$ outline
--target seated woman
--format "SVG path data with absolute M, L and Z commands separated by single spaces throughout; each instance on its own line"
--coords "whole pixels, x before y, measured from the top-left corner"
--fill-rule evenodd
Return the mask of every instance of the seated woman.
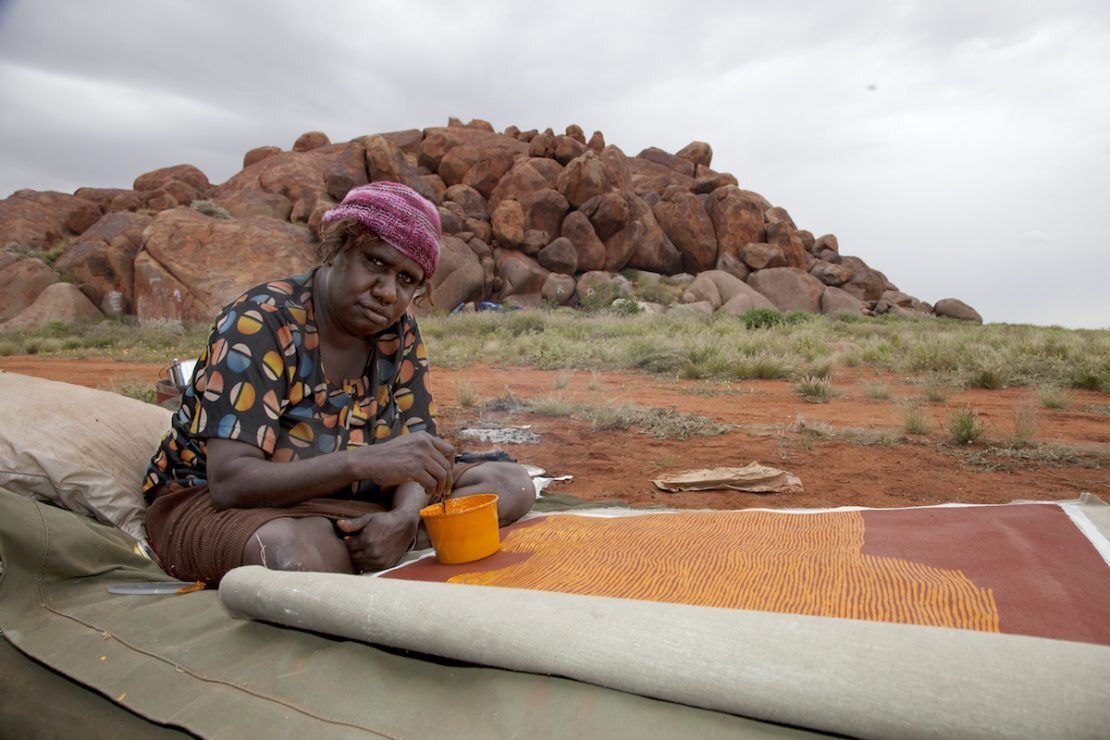
M 177 578 L 217 583 L 230 568 L 257 563 L 275 569 L 358 573 L 392 566 L 414 545 L 420 528 L 418 510 L 432 500 L 481 492 L 498 493 L 501 525 L 514 521 L 531 509 L 535 493 L 523 467 L 506 461 L 454 466 L 453 446 L 437 437 L 425 349 L 409 307 L 436 269 L 441 229 L 437 208 L 405 185 L 382 182 L 354 188 L 338 207 L 325 213 L 320 265 L 303 275 L 267 282 L 249 290 L 221 311 L 172 423 L 150 463 L 144 483 L 150 543 L 164 568 Z

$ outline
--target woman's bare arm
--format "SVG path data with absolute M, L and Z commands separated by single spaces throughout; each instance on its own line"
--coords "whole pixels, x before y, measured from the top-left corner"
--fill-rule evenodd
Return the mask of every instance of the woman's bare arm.
M 207 441 L 207 466 L 211 498 L 216 508 L 247 508 L 263 506 L 283 507 L 335 492 L 356 481 L 370 480 L 385 488 L 408 482 L 416 483 L 435 499 L 450 493 L 453 447 L 445 441 L 425 432 L 418 432 L 379 443 L 280 464 L 267 460 L 262 450 L 246 442 L 214 438 Z

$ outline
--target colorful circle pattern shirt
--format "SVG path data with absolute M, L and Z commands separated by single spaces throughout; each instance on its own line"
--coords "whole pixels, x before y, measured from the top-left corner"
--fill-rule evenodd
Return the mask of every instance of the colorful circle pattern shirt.
M 222 310 L 182 398 L 182 402 L 147 469 L 143 489 L 149 503 L 159 494 L 206 483 L 206 439 L 217 438 L 246 442 L 260 448 L 271 461 L 286 462 L 373 443 L 420 430 L 435 434 L 434 405 L 430 389 L 426 352 L 414 317 L 406 313 L 397 323 L 376 335 L 372 352 L 360 378 L 334 380 L 325 376 L 311 290 L 316 269 L 307 273 L 253 287 Z M 360 494 L 357 483 L 333 496 L 350 497 Z

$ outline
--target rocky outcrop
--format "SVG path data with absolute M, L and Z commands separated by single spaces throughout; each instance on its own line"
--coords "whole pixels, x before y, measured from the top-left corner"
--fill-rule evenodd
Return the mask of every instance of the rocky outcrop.
M 373 181 L 396 181 L 411 186 L 438 206 L 445 233 L 441 267 L 429 286 L 429 302 L 441 311 L 479 300 L 503 300 L 519 306 L 596 304 L 629 293 L 629 281 L 616 273 L 627 271 L 652 287 L 646 304 L 663 305 L 683 295 L 689 310 L 742 312 L 753 308 L 920 316 L 947 315 L 982 321 L 974 310 L 959 302 L 941 301 L 934 307 L 904 293 L 860 258 L 842 254 L 836 236 L 801 229 L 787 210 L 742 187 L 734 174 L 714 170 L 711 145 L 696 140 L 674 153 L 652 146 L 630 157 L 596 130 L 590 137 L 575 123 L 561 132 L 509 126 L 500 134 L 486 121 L 450 119 L 447 126 L 377 133 L 334 144 L 324 132 L 306 132 L 288 150 L 262 145 L 245 153 L 241 172 L 214 186 L 198 168 L 182 163 L 138 175 L 131 189 L 81 188 L 73 195 L 22 190 L 0 202 L 0 246 L 12 245 L 0 260 L 0 321 L 26 309 L 46 286 L 62 280 L 73 283 L 99 310 L 109 314 L 208 322 L 222 303 L 262 277 L 300 271 L 312 264 L 323 216 L 352 188 Z
M 158 215 L 144 231 L 142 248 L 134 262 L 135 312 L 139 319 L 170 319 L 206 323 L 226 304 L 265 275 L 284 276 L 303 272 L 316 263 L 315 244 L 307 228 L 262 217 L 223 220 L 206 216 L 191 208 L 176 208 Z
M 133 313 L 134 299 L 134 261 L 141 247 L 143 231 L 153 218 L 148 215 L 125 212 L 107 214 L 82 234 L 78 242 L 55 261 L 54 268 L 60 275 L 78 285 L 92 303 L 108 314 Z
M 0 330 L 31 330 L 41 328 L 52 323 L 62 323 L 68 325 L 77 325 L 101 319 L 103 315 L 78 287 L 72 284 L 59 282 L 47 286 L 30 305 L 13 317 L 0 325 Z
M 58 282 L 58 277 L 54 271 L 38 257 L 14 252 L 0 252 L 0 321 L 4 321 L 15 316 L 32 304 L 37 297 L 49 286 Z
M 0 202 L 0 246 L 17 245 L 44 251 L 54 246 L 63 239 L 77 235 L 100 217 L 103 209 L 94 201 L 64 193 L 21 190 Z

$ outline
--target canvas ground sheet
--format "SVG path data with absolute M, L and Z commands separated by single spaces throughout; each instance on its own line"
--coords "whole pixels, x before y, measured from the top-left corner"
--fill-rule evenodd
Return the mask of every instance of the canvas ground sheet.
M 386 573 L 381 577 L 527 589 L 765 611 L 977 630 L 1110 645 L 1110 547 L 1092 524 L 1086 531 L 1076 522 L 1090 522 L 1087 512 L 1104 513 L 1094 498 L 1086 504 L 1014 504 L 1002 506 L 945 506 L 879 510 L 787 511 L 760 510 L 672 512 L 642 515 L 610 512 L 542 515 L 504 529 L 501 552 L 473 564 L 444 566 L 431 555 Z
M 0 632 L 0 674 L 0 733 L 23 737 L 148 737 L 188 733 L 208 737 L 423 737 L 794 737 L 809 736 L 808 732 L 644 697 L 563 678 L 503 670 L 229 617 L 213 590 L 177 596 L 123 596 L 106 593 L 107 583 L 169 579 L 152 563 L 134 554 L 129 536 L 80 516 L 0 489 Z
M 501 553 L 475 564 L 447 567 L 424 559 L 375 578 L 278 573 L 255 567 L 237 569 L 221 584 L 221 599 L 229 609 L 261 619 L 396 647 L 417 644 L 432 653 L 520 670 L 560 674 L 645 695 L 847 735 L 870 737 L 1100 737 L 1110 723 L 1104 688 L 1110 680 L 1110 654 L 1105 627 L 1108 620 L 1107 507 L 1094 498 L 1076 502 L 982 507 L 952 506 L 897 510 L 767 511 L 568 514 L 533 518 L 509 531 Z

